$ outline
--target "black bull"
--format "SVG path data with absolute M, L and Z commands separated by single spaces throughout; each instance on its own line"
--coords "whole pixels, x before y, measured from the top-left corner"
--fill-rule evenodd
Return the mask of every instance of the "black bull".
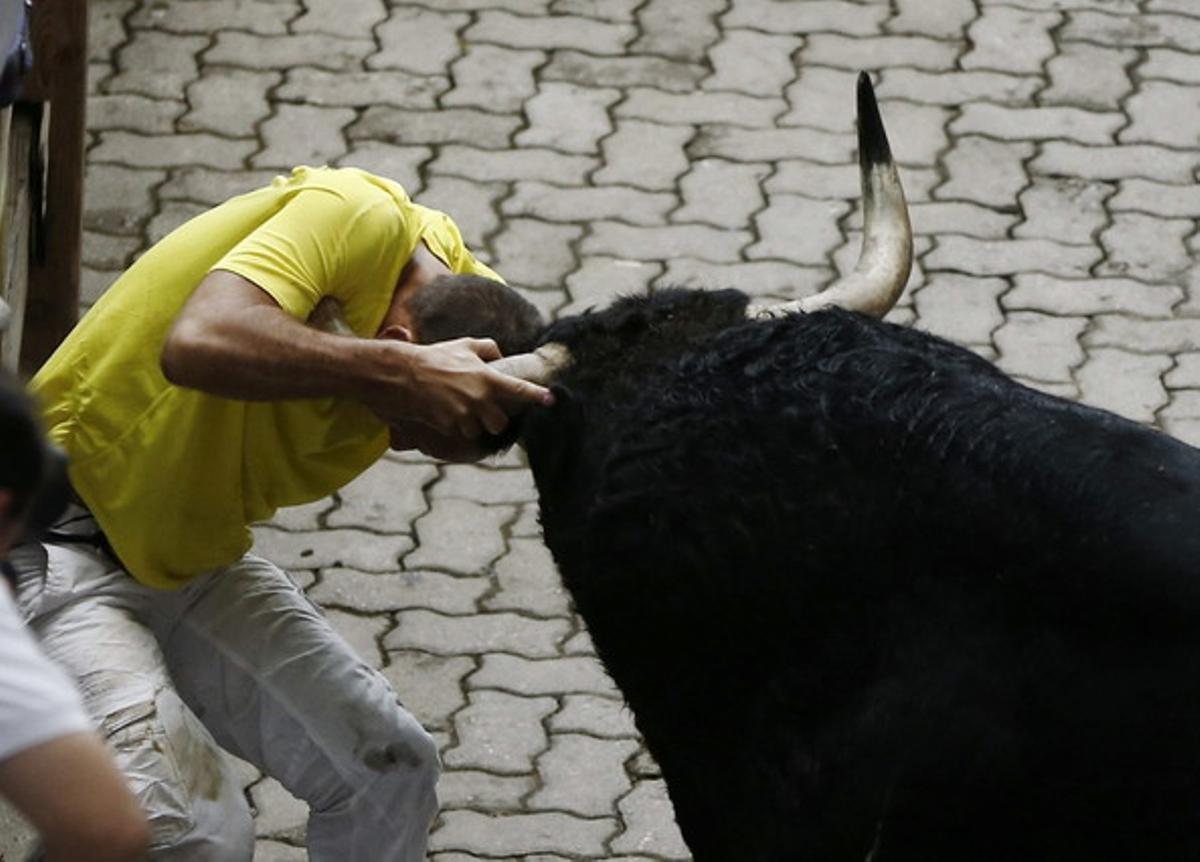
M 545 538 L 599 652 L 662 769 L 684 837 L 699 860 L 1200 860 L 1200 455 L 1191 447 L 1114 415 L 1023 387 L 974 354 L 935 337 L 837 309 L 747 321 L 743 293 L 678 290 L 630 300 L 552 325 L 543 339 L 568 346 L 574 361 L 554 376 L 557 405 L 529 413 L 520 432 L 538 485 Z

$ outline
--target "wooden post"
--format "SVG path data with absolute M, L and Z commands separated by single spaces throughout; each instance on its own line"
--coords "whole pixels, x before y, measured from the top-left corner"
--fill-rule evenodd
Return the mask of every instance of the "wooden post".
M 25 87 L 22 100 L 44 102 L 49 123 L 46 139 L 46 182 L 41 236 L 44 254 L 31 256 L 25 325 L 22 341 L 21 367 L 27 374 L 39 367 L 73 326 L 78 316 L 82 238 L 83 175 L 87 61 L 87 0 L 33 0 L 31 40 L 34 52 L 34 65 Z

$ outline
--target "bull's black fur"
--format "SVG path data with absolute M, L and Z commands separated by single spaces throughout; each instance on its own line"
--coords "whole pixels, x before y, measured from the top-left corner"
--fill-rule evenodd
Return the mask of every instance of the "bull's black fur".
M 568 344 L 576 360 L 556 381 L 557 405 L 529 414 L 522 432 L 540 494 L 545 539 L 610 671 L 663 771 L 684 836 L 698 860 L 1200 860 L 1200 453 L 1181 443 L 1113 415 L 1024 388 L 972 353 L 926 334 L 835 310 L 745 323 L 740 292 L 666 291 L 552 325 L 544 338 Z

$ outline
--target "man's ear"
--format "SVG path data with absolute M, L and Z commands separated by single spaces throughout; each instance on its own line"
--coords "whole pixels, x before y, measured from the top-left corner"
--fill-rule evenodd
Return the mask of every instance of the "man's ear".
M 377 338 L 397 340 L 411 343 L 415 343 L 415 339 L 414 334 L 409 327 L 399 324 L 394 323 L 386 326 L 377 333 Z

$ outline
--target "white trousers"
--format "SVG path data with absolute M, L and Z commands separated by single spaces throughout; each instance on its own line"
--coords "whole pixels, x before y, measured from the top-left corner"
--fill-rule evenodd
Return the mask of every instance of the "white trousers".
M 310 859 L 370 862 L 424 860 L 427 832 L 437 808 L 435 785 L 440 767 L 435 743 L 398 701 L 386 680 L 354 653 L 286 574 L 267 561 L 250 555 L 230 566 L 197 578 L 178 592 L 157 591 L 139 584 L 103 551 L 89 544 L 26 544 L 9 555 L 19 575 L 19 609 L 49 656 L 69 672 L 81 689 L 88 712 L 107 741 L 152 824 L 152 859 L 239 862 L 253 858 L 254 830 L 250 807 L 217 745 L 256 765 L 310 806 L 307 840 Z M 73 506 L 63 521 L 84 534 L 97 528 L 85 511 Z

